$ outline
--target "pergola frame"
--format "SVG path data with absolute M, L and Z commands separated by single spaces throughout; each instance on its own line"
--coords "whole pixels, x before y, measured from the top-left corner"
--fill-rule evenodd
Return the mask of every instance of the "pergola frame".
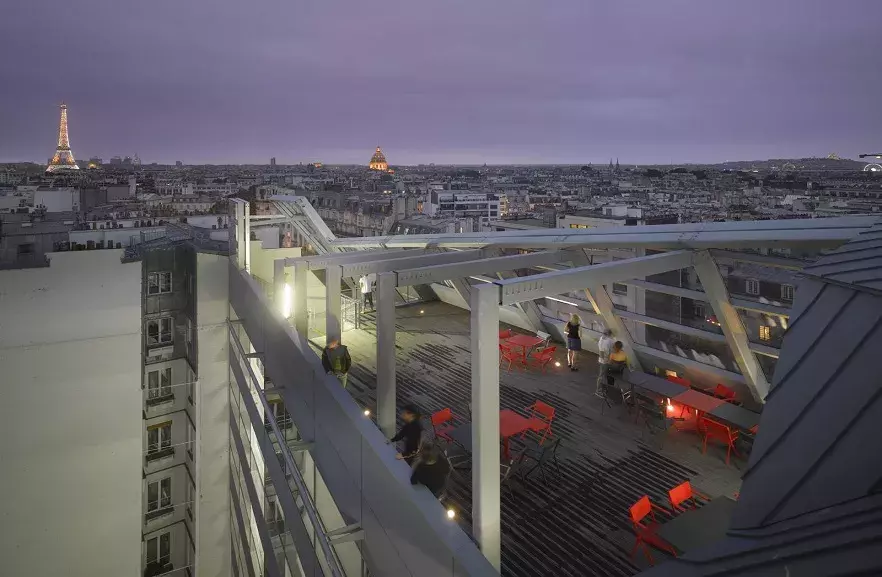
M 499 382 L 498 351 L 499 305 L 508 305 L 590 287 L 598 294 L 598 287 L 625 279 L 652 275 L 694 266 L 720 321 L 724 339 L 734 354 L 751 392 L 761 400 L 768 394 L 768 383 L 754 356 L 739 316 L 729 301 L 723 280 L 713 259 L 707 251 L 678 250 L 595 265 L 582 266 L 525 277 L 497 281 L 474 287 L 471 296 L 471 347 L 472 359 L 473 509 L 474 531 L 483 552 L 494 565 L 499 567 L 501 535 L 499 446 Z
M 394 292 L 396 288 L 421 284 L 430 284 L 477 274 L 524 268 L 542 263 L 557 262 L 565 255 L 557 251 L 549 251 L 518 255 L 475 259 L 461 262 L 441 263 L 425 267 L 394 270 L 394 265 L 401 264 L 396 261 L 391 262 L 385 271 L 378 271 L 377 286 L 377 424 L 384 433 L 391 434 L 395 425 L 396 399 L 397 395 L 395 353 L 396 325 Z

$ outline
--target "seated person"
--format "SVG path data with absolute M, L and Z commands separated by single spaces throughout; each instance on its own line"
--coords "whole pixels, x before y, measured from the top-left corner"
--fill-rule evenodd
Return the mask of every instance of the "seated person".
M 419 455 L 414 462 L 410 481 L 413 485 L 420 484 L 426 486 L 437 498 L 444 492 L 451 469 L 451 465 L 445 456 L 434 442 L 424 441 L 420 447 Z
M 607 371 L 607 384 L 611 387 L 615 385 L 615 377 L 624 375 L 624 369 L 627 368 L 627 356 L 623 349 L 623 343 L 620 341 L 616 341 L 610 354 L 609 359 L 609 365 Z

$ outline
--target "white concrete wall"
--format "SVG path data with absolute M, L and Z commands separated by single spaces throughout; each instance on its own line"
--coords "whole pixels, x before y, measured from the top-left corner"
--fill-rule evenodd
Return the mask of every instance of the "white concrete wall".
M 141 263 L 121 264 L 119 250 L 53 253 L 49 268 L 0 271 L 0 374 L 4 375 L 0 395 L 0 517 L 4 528 L 0 546 L 4 575 L 94 577 L 98 575 L 135 576 L 141 568 L 142 487 L 141 298 Z
M 251 262 L 250 271 L 252 275 L 271 285 L 274 280 L 274 260 L 284 258 L 296 258 L 301 256 L 302 252 L 302 247 L 280 248 L 264 248 L 263 241 L 251 241 Z M 293 269 L 289 268 L 289 272 L 293 275 Z
M 196 564 L 198 577 L 214 577 L 229 576 L 231 571 L 229 469 L 229 388 L 228 327 L 229 299 L 228 256 L 197 253 L 196 289 L 197 371 L 198 381 L 196 394 L 197 434 L 197 470 L 196 479 L 198 500 L 196 508 Z

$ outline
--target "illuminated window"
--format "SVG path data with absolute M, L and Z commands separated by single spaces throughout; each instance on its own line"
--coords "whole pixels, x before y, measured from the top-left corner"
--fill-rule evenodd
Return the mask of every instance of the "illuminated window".
M 745 288 L 747 294 L 754 295 L 759 295 L 760 291 L 760 285 L 758 279 L 746 279 Z
M 760 340 L 765 341 L 771 341 L 771 330 L 769 326 L 759 326 L 759 336 Z
M 781 284 L 781 299 L 785 301 L 792 301 L 794 297 L 794 286 L 787 284 Z

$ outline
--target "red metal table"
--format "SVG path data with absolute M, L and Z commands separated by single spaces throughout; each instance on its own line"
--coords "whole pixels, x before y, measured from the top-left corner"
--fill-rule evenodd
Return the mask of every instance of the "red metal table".
M 500 411 L 500 436 L 503 441 L 505 458 L 510 459 L 509 441 L 510 437 L 523 433 L 531 428 L 529 419 L 511 410 L 507 409 Z
M 534 335 L 519 334 L 502 341 L 507 345 L 514 348 L 520 348 L 522 351 L 521 357 L 523 363 L 526 367 L 527 353 L 528 349 L 532 348 L 545 342 L 545 339 Z
M 709 413 L 726 401 L 706 394 L 694 389 L 688 389 L 672 398 L 671 400 L 685 406 L 695 409 L 700 413 Z
M 504 455 L 506 459 L 510 459 L 509 440 L 510 438 L 531 429 L 529 419 L 511 410 L 507 409 L 500 411 L 500 437 L 503 441 Z M 471 451 L 472 435 L 472 423 L 466 423 L 450 431 L 448 434 L 455 442 L 468 451 Z

